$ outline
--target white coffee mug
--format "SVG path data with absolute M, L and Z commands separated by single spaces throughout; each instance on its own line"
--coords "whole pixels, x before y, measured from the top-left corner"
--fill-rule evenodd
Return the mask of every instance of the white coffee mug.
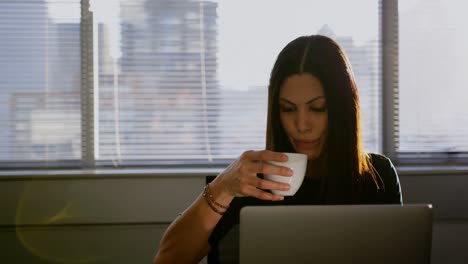
M 307 166 L 307 155 L 299 153 L 282 153 L 288 156 L 288 161 L 284 162 L 267 161 L 268 163 L 276 165 L 290 168 L 293 172 L 293 176 L 286 176 L 267 174 L 263 175 L 265 179 L 278 182 L 287 183 L 290 185 L 290 189 L 286 191 L 276 190 L 270 190 L 275 194 L 285 196 L 293 196 L 297 192 L 301 185 L 304 179 Z

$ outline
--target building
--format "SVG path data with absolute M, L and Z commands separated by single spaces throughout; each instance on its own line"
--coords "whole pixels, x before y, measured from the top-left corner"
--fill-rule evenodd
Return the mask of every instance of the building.
M 139 8 L 133 3 L 122 3 L 120 16 L 121 20 L 121 56 L 118 61 L 118 70 L 109 76 L 102 71 L 100 75 L 100 155 L 104 159 L 124 158 L 128 160 L 135 159 L 194 159 L 211 160 L 211 138 L 216 137 L 217 131 L 214 122 L 218 116 L 218 105 L 219 90 L 217 76 L 217 4 L 210 2 L 176 1 L 159 0 L 143 2 L 144 9 Z M 118 140 L 115 135 L 116 123 L 119 127 Z M 115 149 L 116 144 L 120 145 L 120 151 Z M 115 98 L 117 88 L 119 98 Z M 118 108 L 114 103 L 118 99 Z

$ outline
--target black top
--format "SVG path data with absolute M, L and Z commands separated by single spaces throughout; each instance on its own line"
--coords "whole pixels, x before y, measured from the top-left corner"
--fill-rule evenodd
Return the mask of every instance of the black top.
M 321 194 L 321 184 L 320 180 L 316 179 L 305 178 L 298 192 L 293 196 L 286 196 L 283 201 L 266 201 L 251 197 L 236 197 L 231 203 L 229 208 L 220 220 L 215 228 L 209 238 L 209 242 L 211 250 L 208 256 L 208 263 L 238 263 L 239 232 L 238 228 L 240 209 L 245 206 L 258 205 L 319 205 L 324 204 Z M 391 161 L 382 155 L 370 154 L 372 164 L 383 181 L 384 188 L 379 190 L 374 187 L 364 188 L 359 197 L 359 204 L 403 204 L 399 179 L 395 169 Z

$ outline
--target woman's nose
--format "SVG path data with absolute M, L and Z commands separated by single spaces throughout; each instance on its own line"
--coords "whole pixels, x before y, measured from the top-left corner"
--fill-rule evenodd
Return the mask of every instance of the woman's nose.
M 296 128 L 298 132 L 302 133 L 307 132 L 311 130 L 311 125 L 308 119 L 308 117 L 306 111 L 298 111 L 298 113 L 296 119 Z

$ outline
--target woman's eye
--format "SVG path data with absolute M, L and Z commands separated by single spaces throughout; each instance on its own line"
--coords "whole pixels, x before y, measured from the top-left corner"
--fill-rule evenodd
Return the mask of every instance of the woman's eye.
M 292 112 L 294 109 L 291 107 L 282 107 L 280 108 L 281 112 Z
M 321 112 L 319 113 L 324 112 L 326 111 L 326 107 L 314 107 L 310 108 L 310 111 L 315 112 Z

